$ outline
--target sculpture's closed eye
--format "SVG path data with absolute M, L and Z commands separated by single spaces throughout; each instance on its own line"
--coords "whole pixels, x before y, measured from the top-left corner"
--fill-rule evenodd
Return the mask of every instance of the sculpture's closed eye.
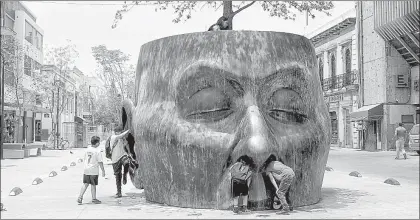
M 185 115 L 187 119 L 199 119 L 211 121 L 217 121 L 225 118 L 233 112 L 231 108 L 231 102 L 230 98 L 223 93 L 220 89 L 213 87 L 208 87 L 197 92 L 189 98 L 184 107 Z
M 302 100 L 298 93 L 292 90 L 287 88 L 283 88 L 276 91 L 271 95 L 268 101 L 267 107 L 269 116 L 278 121 L 282 123 L 303 123 L 306 121 L 307 117 L 305 105 Z

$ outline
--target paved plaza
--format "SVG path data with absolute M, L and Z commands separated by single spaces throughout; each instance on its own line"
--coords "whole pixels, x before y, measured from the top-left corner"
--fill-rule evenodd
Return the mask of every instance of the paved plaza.
M 345 149 L 332 148 L 329 161 L 335 166 L 334 171 L 326 172 L 323 186 L 321 202 L 315 205 L 297 208 L 289 215 L 277 215 L 275 211 L 260 211 L 245 215 L 235 215 L 231 211 L 194 209 L 180 208 L 151 203 L 145 200 L 144 191 L 135 188 L 130 182 L 123 187 L 123 197 L 119 199 L 114 198 L 115 191 L 115 182 L 112 172 L 112 166 L 107 161 L 105 166 L 107 177 L 99 179 L 98 198 L 103 204 L 96 205 L 91 203 L 90 188 L 86 192 L 83 205 L 78 205 L 76 201 L 81 186 L 83 168 L 81 163 L 77 163 L 77 159 L 83 155 L 83 149 L 72 150 L 73 154 L 68 151 L 44 151 L 42 157 L 33 157 L 20 160 L 3 160 L 1 164 L 1 200 L 7 211 L 1 211 L 1 219 L 30 218 L 69 219 L 104 218 L 108 219 L 143 218 L 183 218 L 194 219 L 217 218 L 252 219 L 256 218 L 267 219 L 328 218 L 386 218 L 390 219 L 407 218 L 419 218 L 418 156 L 411 155 L 408 160 L 396 161 L 391 157 L 390 163 L 398 162 L 397 166 L 406 167 L 417 167 L 417 185 L 413 180 L 400 178 L 401 186 L 395 186 L 384 184 L 384 177 L 377 175 L 371 175 L 363 170 L 358 170 L 364 176 L 360 178 L 352 177 L 348 175 L 350 168 L 338 166 L 335 160 L 343 154 L 363 158 L 365 154 L 376 154 Z M 19 196 L 8 196 L 11 189 L 16 186 L 21 187 L 23 191 Z M 35 177 L 40 177 L 44 182 L 37 185 L 31 185 Z M 59 174 L 54 177 L 48 177 L 49 172 L 54 170 Z M 67 171 L 61 171 L 61 167 L 65 165 L 69 167 Z M 393 153 L 385 152 L 384 159 Z M 76 166 L 71 167 L 70 162 L 76 162 Z M 384 153 L 378 152 L 375 156 L 379 155 Z

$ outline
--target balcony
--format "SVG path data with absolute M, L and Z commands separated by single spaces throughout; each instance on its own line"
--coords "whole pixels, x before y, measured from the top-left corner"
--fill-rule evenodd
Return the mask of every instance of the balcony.
M 16 31 L 15 33 L 12 28 L 4 26 L 1 26 L 0 29 L 1 36 L 14 36 L 16 35 Z
M 357 79 L 357 75 L 356 71 L 352 71 L 347 73 L 335 76 L 330 78 L 326 78 L 321 81 L 321 86 L 322 84 L 323 91 L 325 91 L 344 88 L 350 87 L 358 84 Z

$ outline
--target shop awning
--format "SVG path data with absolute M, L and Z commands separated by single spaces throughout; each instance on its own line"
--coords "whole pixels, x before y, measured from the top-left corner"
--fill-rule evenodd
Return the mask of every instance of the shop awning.
M 87 124 L 87 121 L 84 119 L 78 116 L 74 116 L 74 118 L 75 122 Z
M 39 106 L 26 104 L 20 104 L 20 107 L 22 107 L 22 110 L 25 111 L 32 111 L 38 113 L 50 113 L 50 110 Z M 5 102 L 5 110 L 18 110 L 18 105 L 15 103 L 11 103 Z
M 372 105 L 364 106 L 361 108 L 354 111 L 350 114 L 350 120 L 352 121 L 371 120 L 375 120 L 380 119 L 383 115 L 383 104 L 374 104 L 376 105 Z

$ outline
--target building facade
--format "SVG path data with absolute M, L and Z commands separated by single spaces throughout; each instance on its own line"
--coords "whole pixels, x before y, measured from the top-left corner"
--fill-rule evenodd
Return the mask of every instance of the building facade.
M 359 28 L 358 36 L 360 59 L 360 109 L 351 115 L 351 120 L 359 124 L 359 128 L 363 136 L 361 145 L 363 149 L 372 151 L 395 149 L 395 142 L 393 141 L 394 131 L 399 122 L 403 122 L 408 130 L 414 125 L 419 123 L 419 90 L 418 86 L 419 76 L 419 31 L 420 19 L 419 2 L 415 1 L 359 1 L 357 5 L 357 16 Z
M 46 76 L 53 77 L 56 84 L 54 87 L 54 102 L 50 114 L 44 114 L 43 123 L 44 121 L 43 127 L 49 135 L 58 128 L 58 132 L 63 140 L 68 140 L 71 147 L 81 147 L 86 146 L 86 135 L 88 126 L 91 122 L 89 115 L 92 115 L 91 110 L 91 105 L 89 91 L 89 85 L 87 81 L 88 77 L 84 75 L 82 71 L 75 67 L 72 70 L 65 74 L 60 74 L 59 69 L 53 65 L 44 65 L 42 70 Z
M 36 24 L 36 16 L 22 2 L 16 1 L 1 1 L 1 11 L 2 39 L 3 43 L 10 42 L 10 38 L 13 38 L 13 43 L 19 45 L 22 49 L 16 50 L 11 53 L 16 57 L 12 69 L 12 64 L 5 65 L 4 94 L 4 115 L 5 129 L 3 130 L 5 142 L 25 142 L 30 143 L 36 141 L 41 141 L 42 115 L 47 110 L 42 107 L 39 97 L 33 89 L 33 78 L 35 74 L 39 73 L 43 62 L 43 30 Z M 4 37 L 4 30 L 13 33 Z M 2 53 L 10 53 L 11 51 L 7 52 L 2 49 Z
M 349 115 L 358 107 L 358 69 L 357 46 L 356 9 L 354 8 L 335 19 L 305 35 L 314 43 L 315 51 L 317 56 L 320 79 L 324 94 L 324 100 L 328 107 L 330 114 L 332 134 L 331 144 L 351 148 L 358 148 L 358 134 L 355 123 L 351 123 Z

